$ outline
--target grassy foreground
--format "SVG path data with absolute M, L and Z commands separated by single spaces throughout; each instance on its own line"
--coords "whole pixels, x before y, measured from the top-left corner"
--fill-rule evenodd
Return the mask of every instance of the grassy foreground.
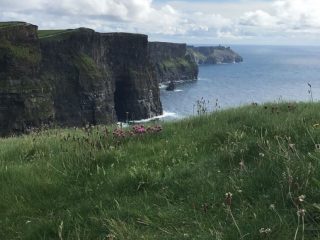
M 0 139 L 0 239 L 105 239 L 109 240 L 118 239 L 294 239 L 320 239 L 320 152 L 317 145 L 320 141 L 320 104 L 301 103 L 244 107 L 218 112 L 209 116 L 203 116 L 172 123 L 164 123 L 162 132 L 115 139 L 101 126 L 86 131 L 79 129 L 51 130 L 20 137 Z

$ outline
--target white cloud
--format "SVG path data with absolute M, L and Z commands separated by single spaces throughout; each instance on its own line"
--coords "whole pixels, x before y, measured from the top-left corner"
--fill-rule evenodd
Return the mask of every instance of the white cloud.
M 118 31 L 141 32 L 151 35 L 153 39 L 159 38 L 174 41 L 196 41 L 204 43 L 203 41 L 228 41 L 235 42 L 258 38 L 273 39 L 278 36 L 284 39 L 304 39 L 296 36 L 300 34 L 314 40 L 320 36 L 320 0 L 275 0 L 271 2 L 250 0 L 226 3 L 222 1 L 216 3 L 204 1 L 178 1 L 155 2 L 151 0 L 62 0 L 58 1 L 46 0 L 0 0 L 0 20 L 6 21 L 11 20 L 18 20 L 31 22 L 43 28 L 73 28 L 83 26 L 93 28 L 99 31 Z
M 309 29 L 316 28 L 320 28 L 320 2 L 316 0 L 289 0 L 291 1 L 285 0 L 287 1 L 278 1 L 273 5 L 276 9 L 276 16 L 282 23 L 287 25 L 291 28 L 300 29 L 311 28 Z
M 252 26 L 267 27 L 276 27 L 278 22 L 277 18 L 264 11 L 260 10 L 257 10 L 253 12 L 249 12 L 245 13 L 241 18 L 240 16 L 239 24 L 244 25 Z
M 317 0 L 281 0 L 279 1 L 275 1 L 272 5 L 272 12 L 270 13 L 260 10 L 245 13 L 241 18 L 240 16 L 239 24 L 251 26 L 262 27 L 269 27 L 283 31 L 293 31 L 291 30 L 300 31 L 304 31 L 308 30 L 313 31 L 320 28 L 320 2 Z

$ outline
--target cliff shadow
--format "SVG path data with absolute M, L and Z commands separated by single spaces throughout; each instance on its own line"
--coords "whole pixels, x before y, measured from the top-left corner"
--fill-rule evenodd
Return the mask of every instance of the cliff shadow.
M 131 112 L 134 110 L 130 108 L 129 103 L 130 93 L 130 89 L 132 89 L 130 82 L 125 80 L 126 78 L 122 76 L 123 77 L 118 77 L 115 82 L 114 102 L 115 106 L 115 112 L 118 119 L 118 121 L 125 121 L 134 119 L 134 117 Z

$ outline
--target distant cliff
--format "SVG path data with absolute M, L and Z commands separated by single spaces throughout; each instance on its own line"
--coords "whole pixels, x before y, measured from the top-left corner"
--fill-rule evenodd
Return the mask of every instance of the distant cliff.
M 189 55 L 193 56 L 194 60 L 199 64 L 212 64 L 231 63 L 235 63 L 242 62 L 243 58 L 229 47 L 218 46 L 216 47 L 200 47 L 188 46 L 188 50 L 187 50 Z
M 119 120 L 147 118 L 161 114 L 162 110 L 156 76 L 149 58 L 147 35 L 119 33 L 102 34 L 83 28 L 59 32 L 51 31 L 40 34 L 41 38 L 38 37 L 37 26 L 25 23 L 0 23 L 0 134 L 4 135 L 13 132 L 23 132 L 30 127 L 36 127 L 46 123 L 55 123 L 68 126 L 80 126 L 84 124 L 96 124 L 112 122 Z
M 193 80 L 197 79 L 198 75 L 198 68 L 197 64 L 194 60 L 187 52 L 187 48 L 186 44 L 180 44 L 160 42 L 149 42 L 149 52 L 151 61 L 154 65 L 159 82 L 165 82 L 181 80 Z

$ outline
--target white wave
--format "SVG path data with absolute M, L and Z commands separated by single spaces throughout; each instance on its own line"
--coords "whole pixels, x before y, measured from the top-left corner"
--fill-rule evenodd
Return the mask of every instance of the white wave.
M 176 113 L 172 112 L 168 112 L 164 111 L 162 115 L 157 116 L 146 119 L 143 119 L 134 121 L 134 123 L 144 123 L 154 120 L 158 120 L 169 117 L 176 118 L 178 118 L 178 115 Z
M 207 78 L 198 78 L 198 81 L 209 81 L 211 79 Z
M 179 89 L 175 89 L 174 92 L 183 92 L 183 90 Z
M 165 84 L 164 84 L 160 83 L 159 85 L 159 89 L 164 89 L 168 86 Z

